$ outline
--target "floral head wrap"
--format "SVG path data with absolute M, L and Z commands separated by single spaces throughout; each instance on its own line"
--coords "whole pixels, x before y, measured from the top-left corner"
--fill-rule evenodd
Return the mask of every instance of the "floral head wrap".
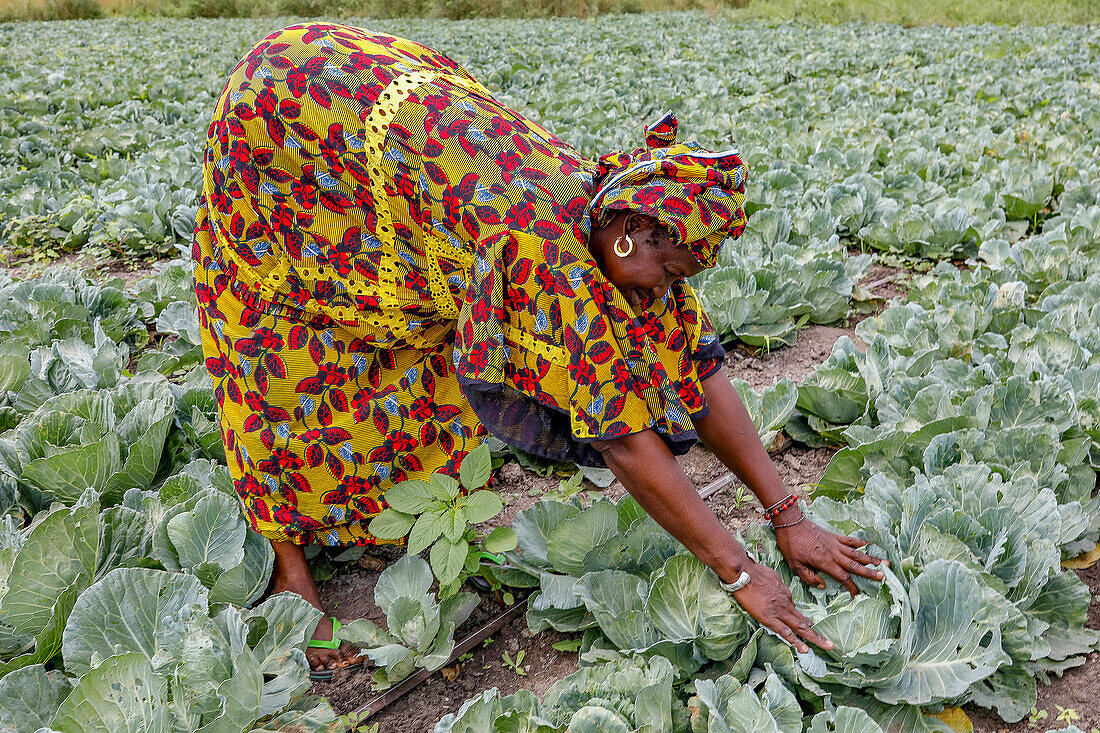
M 652 216 L 670 229 L 674 245 L 685 244 L 699 263 L 708 268 L 714 266 L 722 243 L 726 237 L 740 237 L 747 221 L 743 210 L 746 170 L 744 164 L 735 151 L 710 152 L 693 142 L 675 143 L 677 120 L 670 110 L 658 121 L 646 129 L 646 148 L 638 148 L 631 152 L 616 151 L 600 157 L 597 189 L 589 206 L 591 221 L 598 226 L 606 224 L 615 210 L 630 209 Z

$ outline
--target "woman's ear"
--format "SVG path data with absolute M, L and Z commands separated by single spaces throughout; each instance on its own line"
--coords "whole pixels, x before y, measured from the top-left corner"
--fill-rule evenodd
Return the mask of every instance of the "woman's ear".
M 626 233 L 632 235 L 649 230 L 654 228 L 656 221 L 653 216 L 631 210 L 627 210 L 625 217 L 624 229 Z

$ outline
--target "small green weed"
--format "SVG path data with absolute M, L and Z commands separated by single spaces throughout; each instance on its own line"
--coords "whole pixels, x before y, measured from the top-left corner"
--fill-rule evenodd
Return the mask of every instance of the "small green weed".
M 525 650 L 520 649 L 517 653 L 514 661 L 507 651 L 502 653 L 502 664 L 504 668 L 513 670 L 519 676 L 523 677 L 527 676 L 527 669 L 521 665 L 525 657 Z

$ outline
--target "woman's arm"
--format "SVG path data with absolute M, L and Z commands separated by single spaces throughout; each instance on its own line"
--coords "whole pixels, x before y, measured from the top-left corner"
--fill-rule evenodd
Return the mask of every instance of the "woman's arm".
M 700 497 L 696 488 L 687 477 L 662 439 L 651 429 L 618 440 L 595 444 L 610 468 L 646 512 L 705 564 L 713 569 L 726 582 L 733 582 L 752 561 L 744 549 Z
M 802 652 L 809 650 L 802 638 L 826 650 L 834 645 L 814 631 L 806 618 L 796 610 L 790 593 L 776 573 L 768 567 L 754 563 L 734 537 L 706 505 L 661 438 L 651 429 L 616 440 L 594 443 L 609 467 L 646 512 L 727 582 L 735 581 L 743 570 L 749 572 L 752 582 L 734 594 L 737 601 L 759 622 L 773 630 Z M 754 429 L 751 437 L 759 443 Z
M 766 508 L 783 500 L 789 494 L 761 442 L 756 429 L 738 394 L 724 373 L 720 370 L 703 381 L 702 386 L 710 411 L 707 416 L 694 420 L 696 430 L 706 446 L 743 481 Z M 790 524 L 776 530 L 777 542 L 792 570 L 807 584 L 821 587 L 825 586 L 814 570 L 824 571 L 836 579 L 854 595 L 858 591 L 850 576 L 854 574 L 878 580 L 883 577 L 881 572 L 864 566 L 868 564 L 879 565 L 882 561 L 858 551 L 864 541 L 824 530 L 809 520 L 801 520 L 801 511 L 796 505 L 777 516 L 776 524 Z

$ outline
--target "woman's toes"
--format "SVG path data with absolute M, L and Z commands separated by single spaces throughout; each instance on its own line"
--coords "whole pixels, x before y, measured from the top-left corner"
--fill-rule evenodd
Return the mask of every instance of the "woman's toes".
M 314 671 L 335 670 L 340 657 L 332 651 L 317 651 L 321 652 L 311 655 L 306 655 L 311 667 Z
M 334 671 L 346 668 L 361 661 L 362 657 L 358 653 L 358 649 L 321 650 L 313 648 L 307 658 L 313 671 Z

